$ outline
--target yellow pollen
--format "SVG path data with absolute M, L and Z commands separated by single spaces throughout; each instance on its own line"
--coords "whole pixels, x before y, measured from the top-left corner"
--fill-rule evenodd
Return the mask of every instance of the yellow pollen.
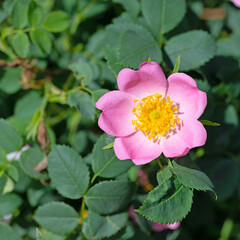
M 132 124 L 135 126 L 135 130 L 139 130 L 143 132 L 147 136 L 149 140 L 153 140 L 154 141 L 158 140 L 172 130 L 177 127 L 181 119 L 177 116 L 179 108 L 171 101 L 169 96 L 163 97 L 161 94 L 157 93 L 156 94 L 150 95 L 139 100 L 135 99 L 134 101 L 137 105 L 132 109 L 133 114 L 137 117 L 137 120 L 132 120 Z

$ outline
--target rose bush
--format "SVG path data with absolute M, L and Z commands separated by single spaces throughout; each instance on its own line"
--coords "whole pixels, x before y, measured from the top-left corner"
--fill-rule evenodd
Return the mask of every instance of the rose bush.
M 118 240 L 199 239 L 239 239 L 239 201 L 240 195 L 239 138 L 240 54 L 239 41 L 240 37 L 239 26 L 240 13 L 237 1 L 221 0 L 69 0 L 1 0 L 0 5 L 0 240 L 89 240 L 114 239 Z M 131 218 L 131 213 L 136 221 Z

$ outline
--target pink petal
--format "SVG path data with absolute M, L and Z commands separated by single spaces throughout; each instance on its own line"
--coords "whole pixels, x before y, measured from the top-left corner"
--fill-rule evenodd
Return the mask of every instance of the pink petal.
M 167 95 L 170 96 L 171 100 L 175 102 L 180 104 L 180 112 L 184 114 L 181 116 L 180 114 L 180 118 L 185 118 L 185 116 L 189 117 L 193 117 L 197 119 L 201 116 L 207 104 L 207 100 L 206 93 L 202 92 L 203 91 L 198 90 L 197 85 L 194 79 L 193 79 L 189 76 L 183 73 L 176 73 L 171 75 L 170 75 L 168 79 L 168 86 Z
M 157 93 L 157 92 L 163 95 L 165 95 L 167 84 L 167 82 L 164 74 L 161 68 L 158 63 L 154 62 L 143 62 L 139 67 L 139 71 L 135 71 L 131 69 L 126 68 L 120 71 L 117 78 L 118 86 L 121 92 L 122 91 L 127 92 L 139 98 L 141 98 Z
M 181 222 L 179 221 L 180 222 L 176 222 L 172 224 L 164 224 L 154 223 L 152 226 L 152 230 L 156 232 L 160 232 L 166 229 L 176 230 L 177 229 L 180 227 Z
M 236 7 L 240 8 L 240 0 L 231 0 L 235 5 Z
M 96 105 L 97 108 L 103 110 L 99 118 L 98 123 L 99 127 L 104 131 L 110 135 L 115 136 L 126 136 L 135 132 L 134 124 L 132 126 L 132 120 L 136 118 L 132 111 L 134 104 L 133 100 L 136 99 L 132 95 L 123 92 L 117 91 L 111 91 L 102 96 L 97 102 Z
M 162 145 L 163 153 L 165 156 L 170 158 L 183 156 L 187 154 L 191 148 L 192 148 L 204 145 L 206 141 L 207 137 L 207 135 L 206 131 L 201 122 L 200 122 L 195 119 L 187 119 L 183 121 L 183 126 L 179 132 L 178 132 L 174 135 L 172 135 L 168 138 L 163 138 L 162 141 Z
M 124 137 L 116 138 L 114 144 L 114 148 L 116 156 L 121 160 L 130 159 L 137 165 L 144 164 L 145 164 L 153 160 L 159 156 L 160 156 L 162 152 L 161 147 L 158 143 L 155 143 L 147 138 L 142 132 L 138 131 L 133 134 L 126 137 Z
M 155 223 L 153 223 L 152 228 L 152 230 L 156 232 L 160 232 L 168 228 L 167 225 L 163 224 Z
M 177 222 L 176 222 L 172 224 L 167 224 L 168 228 L 172 230 L 175 230 L 179 228 L 181 224 L 181 222 L 179 221 Z

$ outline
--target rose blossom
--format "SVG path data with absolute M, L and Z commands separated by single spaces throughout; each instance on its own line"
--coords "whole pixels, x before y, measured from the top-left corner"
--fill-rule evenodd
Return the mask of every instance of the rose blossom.
M 201 115 L 206 107 L 207 101 L 206 94 L 198 89 L 195 81 L 189 76 L 183 73 L 174 73 L 166 80 L 165 76 L 159 65 L 155 62 L 143 62 L 139 67 L 139 71 L 126 68 L 119 72 L 117 80 L 119 91 L 111 91 L 102 96 L 96 103 L 96 107 L 102 111 L 98 123 L 100 128 L 110 135 L 115 136 L 114 149 L 116 155 L 120 160 L 131 159 L 136 165 L 145 164 L 155 159 L 163 153 L 167 157 L 178 157 L 186 155 L 191 148 L 204 145 L 207 137 L 206 131 L 201 122 L 197 120 Z
M 231 0 L 235 5 L 236 7 L 240 8 L 240 0 Z

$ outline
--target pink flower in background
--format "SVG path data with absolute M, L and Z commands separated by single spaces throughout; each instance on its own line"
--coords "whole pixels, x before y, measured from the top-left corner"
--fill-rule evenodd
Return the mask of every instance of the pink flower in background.
M 179 222 L 176 222 L 172 224 L 165 224 L 153 223 L 152 228 L 151 226 L 152 231 L 159 232 L 160 232 L 166 229 L 175 230 L 179 228 L 181 224 L 180 220 Z M 133 222 L 137 225 L 139 225 L 138 220 L 137 220 L 133 205 L 131 205 L 128 212 L 130 217 L 132 218 Z
M 152 226 L 152 230 L 156 232 L 160 232 L 166 229 L 175 230 L 179 228 L 181 224 L 180 220 L 179 222 L 176 222 L 172 224 L 164 224 L 154 223 Z
M 16 160 L 17 161 L 19 160 L 22 153 L 22 152 L 27 150 L 31 147 L 28 145 L 23 146 L 25 147 L 21 147 L 23 148 L 19 151 L 12 152 L 8 154 L 7 154 L 6 158 L 7 156 L 8 161 Z
M 204 145 L 207 137 L 206 131 L 202 124 L 197 120 L 201 115 L 206 107 L 207 101 L 206 94 L 198 89 L 195 81 L 189 76 L 183 73 L 174 73 L 166 80 L 165 76 L 159 65 L 155 62 L 143 62 L 140 66 L 138 71 L 126 68 L 119 72 L 117 80 L 119 91 L 112 91 L 107 93 L 100 98 L 95 106 L 102 111 L 98 123 L 100 128 L 110 135 L 115 136 L 114 148 L 116 156 L 121 160 L 130 159 L 137 165 L 145 164 L 155 159 L 163 153 L 167 157 L 178 157 L 186 155 L 191 148 Z
M 240 8 L 240 0 L 231 0 L 235 5 L 236 7 Z

